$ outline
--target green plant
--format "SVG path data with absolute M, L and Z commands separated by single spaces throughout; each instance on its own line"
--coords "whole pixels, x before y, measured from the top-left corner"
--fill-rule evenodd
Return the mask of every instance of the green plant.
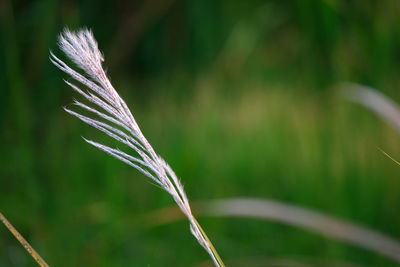
M 50 59 L 56 66 L 86 87 L 89 91 L 85 92 L 70 82 L 66 81 L 72 88 L 93 104 L 95 108 L 77 101 L 73 104 L 100 118 L 102 121 L 89 117 L 65 108 L 66 111 L 130 148 L 136 155 L 132 155 L 87 139 L 85 141 L 138 170 L 148 177 L 155 184 L 170 194 L 189 221 L 191 231 L 201 246 L 208 252 L 216 266 L 224 266 L 224 264 L 207 236 L 193 215 L 188 200 L 181 183 L 172 169 L 154 150 L 141 131 L 134 117 L 124 101 L 111 84 L 102 66 L 104 60 L 91 31 L 84 29 L 74 33 L 66 29 L 59 37 L 59 44 L 64 53 L 80 68 L 87 74 L 88 78 L 76 72 L 52 53 Z

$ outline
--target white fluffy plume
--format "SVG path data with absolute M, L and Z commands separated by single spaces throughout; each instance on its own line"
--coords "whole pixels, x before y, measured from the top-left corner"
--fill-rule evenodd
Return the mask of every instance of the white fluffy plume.
M 92 106 L 77 101 L 73 103 L 93 116 L 85 116 L 78 112 L 65 108 L 66 111 L 130 148 L 133 152 L 129 154 L 124 152 L 87 139 L 85 141 L 127 164 L 137 169 L 170 194 L 182 211 L 188 218 L 191 231 L 198 241 L 210 255 L 216 266 L 224 266 L 215 250 L 193 215 L 186 195 L 179 180 L 171 168 L 160 156 L 156 154 L 153 148 L 144 136 L 127 105 L 114 88 L 107 77 L 102 65 L 104 58 L 98 47 L 91 31 L 83 29 L 75 33 L 65 29 L 59 37 L 59 45 L 61 49 L 86 75 L 81 74 L 71 68 L 51 52 L 50 61 L 82 85 L 88 90 L 84 90 L 68 81 L 64 81 L 86 99 Z

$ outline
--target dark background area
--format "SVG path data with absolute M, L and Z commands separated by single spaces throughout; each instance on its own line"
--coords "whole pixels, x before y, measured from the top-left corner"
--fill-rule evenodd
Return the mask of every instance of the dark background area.
M 107 143 L 107 137 L 67 114 L 61 109 L 78 96 L 63 83 L 64 74 L 49 62 L 49 50 L 64 59 L 57 47 L 57 36 L 65 26 L 74 29 L 85 27 L 91 28 L 105 56 L 105 65 L 113 83 L 132 111 L 143 131 L 157 152 L 167 160 L 181 179 L 190 200 L 197 201 L 240 196 L 272 199 L 306 207 L 360 224 L 400 240 L 400 192 L 399 167 L 377 150 L 375 144 L 398 159 L 400 154 L 400 138 L 395 130 L 364 108 L 346 101 L 336 87 L 340 82 L 349 81 L 375 87 L 395 100 L 400 99 L 400 10 L 398 1 L 255 1 L 167 0 L 132 1 L 16 1 L 2 0 L 0 8 L 0 210 L 51 266 L 195 266 L 208 260 L 208 256 L 191 235 L 186 221 L 153 226 L 142 221 L 148 213 L 175 204 L 169 195 L 148 183 L 140 173 L 90 146 L 80 136 Z M 246 218 L 200 218 L 198 218 L 222 257 L 231 266 L 240 266 L 239 262 L 251 262 L 250 266 L 268 266 L 268 260 L 281 259 L 296 262 L 307 262 L 312 266 L 350 266 L 396 266 L 394 262 L 375 253 L 290 226 Z M 0 224 L 0 266 L 35 266 L 33 260 L 4 227 Z

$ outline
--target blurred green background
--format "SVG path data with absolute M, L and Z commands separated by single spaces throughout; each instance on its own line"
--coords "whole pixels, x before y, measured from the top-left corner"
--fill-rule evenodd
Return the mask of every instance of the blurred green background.
M 395 100 L 400 99 L 400 10 L 399 1 L 326 0 L 322 1 L 259 1 L 165 0 L 131 1 L 18 1 L 2 0 L 0 4 L 1 31 L 0 60 L 0 210 L 51 266 L 195 266 L 208 260 L 208 256 L 191 235 L 186 221 L 152 227 L 141 224 L 142 217 L 154 210 L 174 205 L 169 195 L 148 183 L 142 174 L 84 143 L 81 136 L 110 144 L 107 137 L 64 112 L 62 106 L 68 105 L 77 95 L 61 81 L 67 77 L 48 61 L 49 49 L 63 58 L 56 44 L 57 35 L 66 26 L 75 29 L 85 26 L 92 29 L 105 56 L 105 64 L 114 85 L 131 108 L 144 133 L 158 153 L 164 157 L 182 180 L 190 200 L 196 201 L 239 196 L 265 198 L 303 206 L 372 228 L 400 240 L 400 168 L 376 149 L 375 144 L 400 159 L 400 138 L 394 129 L 364 108 L 346 101 L 335 86 L 342 81 L 352 81 L 377 88 Z M 199 220 L 223 258 L 231 266 L 241 266 L 236 262 L 252 262 L 249 266 L 268 266 L 267 259 L 283 259 L 318 266 L 342 266 L 345 262 L 357 266 L 397 266 L 394 262 L 380 255 L 287 225 L 244 218 L 203 218 Z M 0 224 L 0 266 L 36 266 L 32 259 L 4 227 Z

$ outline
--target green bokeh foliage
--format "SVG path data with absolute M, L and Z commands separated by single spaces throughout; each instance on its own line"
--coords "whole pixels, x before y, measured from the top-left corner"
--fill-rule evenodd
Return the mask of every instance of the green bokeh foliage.
M 16 1 L 4 0 L 0 5 L 1 26 L 0 63 L 0 209 L 51 266 L 193 266 L 209 259 L 191 235 L 185 221 L 150 228 L 140 223 L 142 216 L 157 209 L 173 205 L 171 197 L 149 184 L 139 173 L 91 147 L 82 140 L 81 136 L 112 144 L 105 136 L 65 113 L 61 107 L 69 104 L 77 95 L 62 82 L 64 75 L 48 61 L 49 49 L 60 55 L 56 45 L 57 34 L 66 26 L 76 29 L 85 25 L 92 29 L 104 54 L 112 81 L 133 111 L 143 131 L 155 148 L 172 166 L 181 179 L 191 201 L 240 196 L 267 198 L 307 207 L 364 225 L 400 239 L 400 216 L 397 208 L 400 203 L 399 167 L 385 157 L 375 148 L 375 143 L 397 158 L 400 153 L 400 138 L 394 130 L 368 111 L 344 100 L 334 87 L 340 82 L 351 81 L 376 87 L 397 101 L 400 97 L 397 90 L 400 79 L 400 21 L 398 1 L 264 1 L 160 0 L 138 1 Z M 349 262 L 366 266 L 395 266 L 393 262 L 379 255 L 299 229 L 274 222 L 263 222 L 251 219 L 199 218 L 201 223 L 221 255 L 232 266 L 241 259 L 262 263 L 269 259 L 288 259 L 300 262 Z M 4 227 L 0 227 L 0 266 L 35 266 L 34 262 Z

